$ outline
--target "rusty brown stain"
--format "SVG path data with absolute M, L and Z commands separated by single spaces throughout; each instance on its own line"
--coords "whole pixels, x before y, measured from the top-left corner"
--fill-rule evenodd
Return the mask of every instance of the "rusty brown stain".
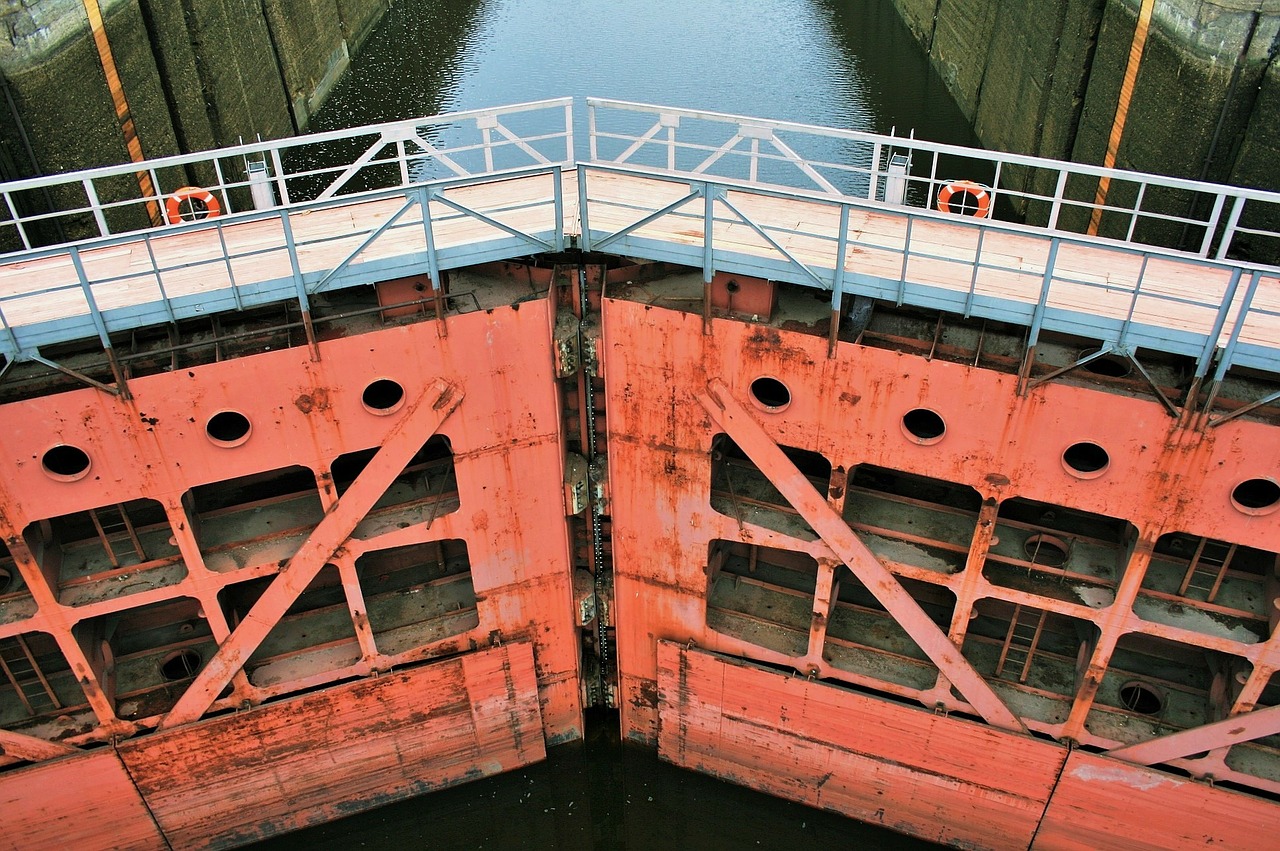
M 331 408 L 329 393 L 326 388 L 314 388 L 310 393 L 300 394 L 294 401 L 295 406 L 304 414 L 309 414 L 313 411 L 327 411 Z

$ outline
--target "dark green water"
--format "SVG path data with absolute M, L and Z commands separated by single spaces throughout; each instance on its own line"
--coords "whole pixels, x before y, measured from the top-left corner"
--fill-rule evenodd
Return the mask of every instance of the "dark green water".
M 889 831 L 725 783 L 660 762 L 654 751 L 617 742 L 616 716 L 609 713 L 590 719 L 588 740 L 553 748 L 545 762 L 496 777 L 448 789 L 291 834 L 254 846 L 271 851 L 319 851 L 323 849 L 428 849 L 444 851 L 479 849 L 566 849 L 570 851 L 597 849 L 759 849 L 821 851 L 840 849 L 916 849 L 936 847 Z
M 881 132 L 910 133 L 930 140 L 973 145 L 977 140 L 886 0 L 398 0 L 313 124 L 319 131 L 452 111 L 563 96 L 597 96 Z M 389 806 L 260 844 L 263 849 L 698 849 L 885 849 L 933 847 L 922 842 L 665 765 L 650 751 L 618 743 L 614 714 L 592 717 L 587 741 L 554 748 L 544 764 Z

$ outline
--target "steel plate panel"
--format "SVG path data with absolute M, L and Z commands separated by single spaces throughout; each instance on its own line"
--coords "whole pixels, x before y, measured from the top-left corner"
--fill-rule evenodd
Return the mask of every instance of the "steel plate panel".
M 6 772 L 0 778 L 0 848 L 4 851 L 42 851 L 53 848 L 65 848 L 83 851 L 100 848 L 145 851 L 168 848 L 115 751 L 102 749 Z
M 120 752 L 173 847 L 226 848 L 544 759 L 545 755 L 532 650 L 528 643 L 512 643 L 403 672 L 389 674 L 124 743 Z
M 658 646 L 659 754 L 669 761 L 774 794 L 937 841 L 977 848 L 1026 847 L 1030 842 L 1066 752 L 1064 748 L 965 721 L 953 719 L 664 641 Z
M 1275 804 L 1240 793 L 1173 776 L 1163 772 L 1076 750 L 1070 755 L 1033 846 L 1037 849 L 1070 849 L 1144 851 L 1190 848 L 1220 847 L 1238 850 L 1275 848 L 1280 830 L 1280 810 Z

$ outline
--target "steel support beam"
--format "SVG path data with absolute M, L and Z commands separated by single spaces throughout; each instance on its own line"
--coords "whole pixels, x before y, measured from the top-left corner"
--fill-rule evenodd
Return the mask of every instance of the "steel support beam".
M 1106 755 L 1129 762 L 1144 765 L 1164 763 L 1204 751 L 1208 751 L 1280 733 L 1280 704 L 1235 716 L 1216 722 L 1108 751 Z
M 74 747 L 11 731 L 0 729 L 0 753 L 10 757 L 33 762 L 38 762 L 82 752 Z
M 359 523 L 423 445 L 459 405 L 463 396 L 461 388 L 439 379 L 413 405 L 333 509 L 329 511 L 200 673 L 158 727 L 163 730 L 196 720 L 209 708 L 220 692 L 245 663 L 332 556 L 337 553 Z
M 729 435 L 815 532 L 847 566 L 981 716 L 994 727 L 1025 733 L 1023 724 L 928 615 L 787 457 L 750 413 L 738 403 L 722 380 L 714 377 L 708 384 L 708 393 L 699 395 L 699 400 L 715 422 Z

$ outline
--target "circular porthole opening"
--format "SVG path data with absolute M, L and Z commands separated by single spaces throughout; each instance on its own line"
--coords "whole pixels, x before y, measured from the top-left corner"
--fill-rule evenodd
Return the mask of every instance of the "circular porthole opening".
M 362 394 L 362 403 L 368 412 L 378 415 L 388 415 L 400 409 L 404 405 L 405 395 L 403 386 L 394 380 L 384 378 L 373 381 L 364 390 Z
M 1124 708 L 1132 712 L 1149 715 L 1155 715 L 1163 709 L 1163 699 L 1159 691 L 1149 684 L 1137 681 L 1131 681 L 1121 686 L 1119 693 L 1121 703 Z
M 750 387 L 751 396 L 756 403 L 767 411 L 776 412 L 784 410 L 791 403 L 791 393 L 788 387 L 776 378 L 763 376 L 754 380 Z
M 1102 377 L 1121 378 L 1129 376 L 1132 371 L 1132 365 L 1128 359 L 1109 353 L 1096 357 L 1087 363 L 1083 364 L 1083 369 L 1088 372 Z M 1078 357 L 1079 361 L 1094 355 L 1100 350 L 1093 348 L 1081 351 Z
M 1066 563 L 1068 556 L 1068 546 L 1066 542 L 1053 536 L 1044 534 L 1035 534 L 1028 537 L 1024 543 L 1024 551 L 1028 560 L 1035 564 L 1051 567 L 1061 567 Z
M 235 411 L 221 411 L 212 416 L 206 424 L 206 433 L 210 440 L 215 444 L 226 447 L 232 447 L 241 445 L 249 438 L 251 430 L 251 423 L 245 415 Z
M 927 445 L 935 443 L 942 439 L 946 430 L 946 423 L 939 414 L 932 410 L 924 408 L 918 408 L 907 412 L 902 419 L 902 427 L 904 432 L 909 439 L 918 444 Z
M 1088 479 L 1095 478 L 1103 474 L 1109 466 L 1109 456 L 1105 449 L 1095 443 L 1085 441 L 1074 444 L 1067 448 L 1062 456 L 1062 462 L 1066 471 L 1077 478 Z
M 1235 487 L 1231 496 L 1233 505 L 1243 513 L 1258 515 L 1270 513 L 1280 506 L 1280 485 L 1270 478 L 1254 478 L 1242 482 Z
M 58 445 L 47 450 L 42 457 L 42 468 L 47 475 L 57 480 L 64 481 L 75 481 L 86 475 L 90 467 L 90 458 L 84 451 L 76 447 L 68 445 Z
M 187 648 L 166 655 L 160 663 L 160 672 L 165 679 L 172 682 L 184 680 L 193 677 L 199 669 L 202 661 L 201 655 L 193 649 Z

